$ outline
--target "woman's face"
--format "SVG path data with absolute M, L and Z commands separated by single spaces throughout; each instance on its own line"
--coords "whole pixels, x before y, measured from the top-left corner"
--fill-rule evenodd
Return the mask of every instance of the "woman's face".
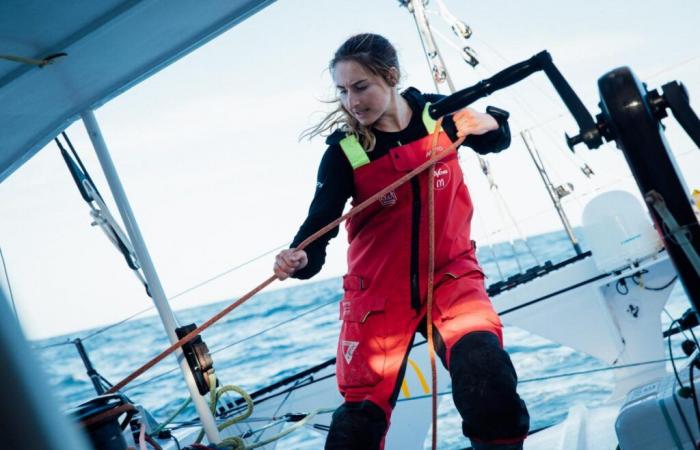
M 378 121 L 388 109 L 392 98 L 393 90 L 381 76 L 372 74 L 360 64 L 351 60 L 338 62 L 335 66 L 333 75 L 339 94 L 339 98 L 343 106 L 364 126 L 368 126 Z

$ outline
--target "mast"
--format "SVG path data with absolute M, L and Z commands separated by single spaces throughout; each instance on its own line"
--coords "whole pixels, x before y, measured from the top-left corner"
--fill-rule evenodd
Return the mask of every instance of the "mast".
M 154 302 L 170 342 L 175 344 L 179 339 L 174 331 L 179 325 L 170 307 L 155 268 L 112 160 L 95 116 L 91 109 L 82 113 L 81 117 L 97 155 L 124 224 L 137 256 L 141 264 Z M 221 441 L 215 420 L 204 397 L 200 395 L 193 376 L 181 349 L 177 349 L 177 361 L 207 437 L 210 443 L 217 443 Z
M 411 0 L 406 5 L 413 17 L 417 28 L 429 68 L 432 74 L 436 89 L 439 93 L 439 83 L 447 82 L 450 93 L 455 93 L 455 87 L 447 69 L 443 58 L 432 34 L 429 23 L 426 16 L 422 0 Z

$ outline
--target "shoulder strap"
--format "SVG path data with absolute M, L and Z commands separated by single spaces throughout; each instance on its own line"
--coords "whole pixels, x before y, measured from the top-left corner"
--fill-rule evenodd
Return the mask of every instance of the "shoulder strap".
M 429 108 L 431 104 L 430 102 L 426 102 L 422 114 L 422 120 L 425 127 L 428 133 L 431 134 L 433 133 L 436 127 L 436 121 L 430 116 L 429 112 Z
M 370 161 L 364 149 L 357 139 L 355 135 L 349 135 L 338 142 L 349 161 L 353 169 L 354 170 L 369 163 Z

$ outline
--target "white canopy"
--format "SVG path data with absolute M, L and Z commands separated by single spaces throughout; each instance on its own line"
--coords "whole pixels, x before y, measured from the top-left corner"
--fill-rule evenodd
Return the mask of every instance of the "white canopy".
M 68 55 L 56 59 L 54 63 L 42 67 L 0 58 L 0 183 L 30 158 L 56 135 L 76 120 L 82 111 L 94 109 L 187 54 L 271 3 L 275 0 L 81 0 L 61 1 L 39 0 L 3 0 L 0 4 L 0 54 L 40 60 L 61 52 Z

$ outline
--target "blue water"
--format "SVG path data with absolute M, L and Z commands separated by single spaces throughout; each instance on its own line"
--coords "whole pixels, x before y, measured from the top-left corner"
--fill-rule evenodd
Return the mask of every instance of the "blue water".
M 333 357 L 339 328 L 335 306 L 342 295 L 340 279 L 336 278 L 286 289 L 262 293 L 204 332 L 203 336 L 213 354 L 217 374 L 223 383 L 233 383 L 252 391 Z M 602 403 L 612 391 L 614 374 L 610 371 L 537 382 L 527 380 L 557 373 L 574 372 L 603 366 L 597 360 L 514 327 L 505 327 L 504 340 L 520 377 L 519 391 L 529 407 L 533 429 L 562 421 L 571 406 L 578 402 L 594 405 Z M 148 317 L 128 322 L 83 341 L 95 367 L 104 377 L 113 382 L 121 380 L 135 369 L 169 346 L 158 317 Z M 32 343 L 38 348 L 37 352 L 57 396 L 66 407 L 90 399 L 95 394 L 74 345 L 52 345 L 88 335 L 93 329 Z M 181 403 L 187 392 L 171 357 L 129 385 L 127 392 L 131 399 L 145 406 L 159 419 L 164 418 Z M 461 421 L 448 394 L 440 399 L 439 434 L 442 449 L 463 449 L 467 443 L 461 435 Z M 518 268 L 511 244 L 498 244 L 490 248 L 479 248 L 478 256 L 491 283 L 499 279 L 496 260 L 505 276 L 517 273 Z M 539 260 L 559 261 L 575 255 L 564 233 L 558 232 L 531 237 L 526 241 Z M 322 448 L 322 436 L 313 431 L 304 429 L 289 436 L 279 448 L 310 449 Z M 203 322 L 230 303 L 226 301 L 177 312 L 180 323 Z M 674 289 L 668 308 L 676 318 L 687 308 L 687 299 L 678 284 Z M 517 242 L 515 247 L 520 264 L 526 269 L 535 263 L 523 242 Z M 236 343 L 278 323 L 284 324 L 253 338 Z M 195 417 L 191 408 L 183 417 Z M 289 320 L 315 308 L 300 319 Z

